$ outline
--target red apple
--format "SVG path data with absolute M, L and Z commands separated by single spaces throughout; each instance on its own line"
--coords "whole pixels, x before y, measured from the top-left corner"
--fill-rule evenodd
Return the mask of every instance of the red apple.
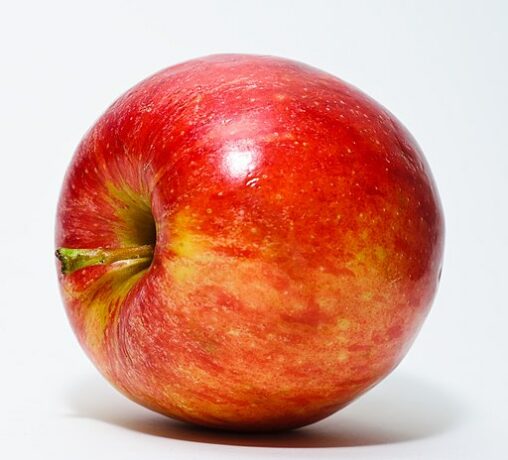
M 242 55 L 220 55 L 193 60 L 161 71 L 134 87 L 113 104 L 84 137 L 67 172 L 58 208 L 56 243 L 61 269 L 59 280 L 67 313 L 81 344 L 105 378 L 132 400 L 168 416 L 207 426 L 238 430 L 267 430 L 289 428 L 312 423 L 340 409 L 385 377 L 403 358 L 429 310 L 439 279 L 443 246 L 443 215 L 431 173 L 415 140 L 392 114 L 355 88 L 325 72 L 281 58 Z

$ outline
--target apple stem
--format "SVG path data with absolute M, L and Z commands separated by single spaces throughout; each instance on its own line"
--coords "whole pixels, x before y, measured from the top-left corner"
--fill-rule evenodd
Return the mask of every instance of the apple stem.
M 56 249 L 55 255 L 61 261 L 61 272 L 64 274 L 70 274 L 77 270 L 87 267 L 97 265 L 109 264 L 114 262 L 141 259 L 152 260 L 154 249 L 152 245 L 141 245 L 143 246 L 120 248 L 77 249 L 63 248 Z

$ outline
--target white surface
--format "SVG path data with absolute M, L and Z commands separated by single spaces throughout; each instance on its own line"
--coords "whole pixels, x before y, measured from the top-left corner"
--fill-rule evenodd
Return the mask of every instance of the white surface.
M 508 2 L 427 1 L 423 2 L 256 1 L 90 2 L 2 2 L 0 9 L 0 149 L 1 245 L 0 364 L 0 457 L 4 459 L 234 459 L 325 458 L 372 459 L 508 459 L 507 337 L 508 305 L 506 298 L 508 243 L 508 109 Z M 443 200 L 447 224 L 446 258 L 441 287 L 434 308 L 411 352 L 392 376 L 355 404 L 323 422 L 303 430 L 276 436 L 233 436 L 186 428 L 142 409 L 112 391 L 82 354 L 68 324 L 58 295 L 53 257 L 53 223 L 59 187 L 74 148 L 88 127 L 115 98 L 139 80 L 161 68 L 189 58 L 216 52 L 248 52 L 287 56 L 325 69 L 360 87 L 395 113 L 417 137 L 433 169 Z

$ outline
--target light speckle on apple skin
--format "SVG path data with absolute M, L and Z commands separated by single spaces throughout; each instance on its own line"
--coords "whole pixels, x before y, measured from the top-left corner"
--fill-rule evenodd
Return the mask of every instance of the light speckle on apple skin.
M 58 208 L 56 247 L 91 248 L 144 244 L 143 234 L 132 227 L 152 211 L 157 225 L 157 243 L 153 265 L 123 264 L 87 268 L 59 278 L 69 318 L 83 347 L 103 374 L 127 396 L 153 409 L 176 418 L 210 426 L 242 430 L 277 429 L 303 425 L 324 417 L 341 408 L 387 375 L 406 353 L 428 311 L 437 286 L 443 250 L 443 218 L 436 189 L 426 162 L 413 138 L 392 115 L 363 93 L 330 75 L 291 61 L 268 57 L 221 55 L 190 61 L 165 70 L 140 83 L 112 105 L 82 140 L 65 180 Z

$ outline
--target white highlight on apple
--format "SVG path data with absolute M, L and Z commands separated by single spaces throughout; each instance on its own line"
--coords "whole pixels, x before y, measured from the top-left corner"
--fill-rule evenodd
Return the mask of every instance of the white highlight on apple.
M 257 164 L 258 153 L 250 141 L 240 141 L 226 147 L 223 159 L 223 168 L 225 173 L 232 178 L 237 179 L 244 179 L 249 173 L 253 171 Z

